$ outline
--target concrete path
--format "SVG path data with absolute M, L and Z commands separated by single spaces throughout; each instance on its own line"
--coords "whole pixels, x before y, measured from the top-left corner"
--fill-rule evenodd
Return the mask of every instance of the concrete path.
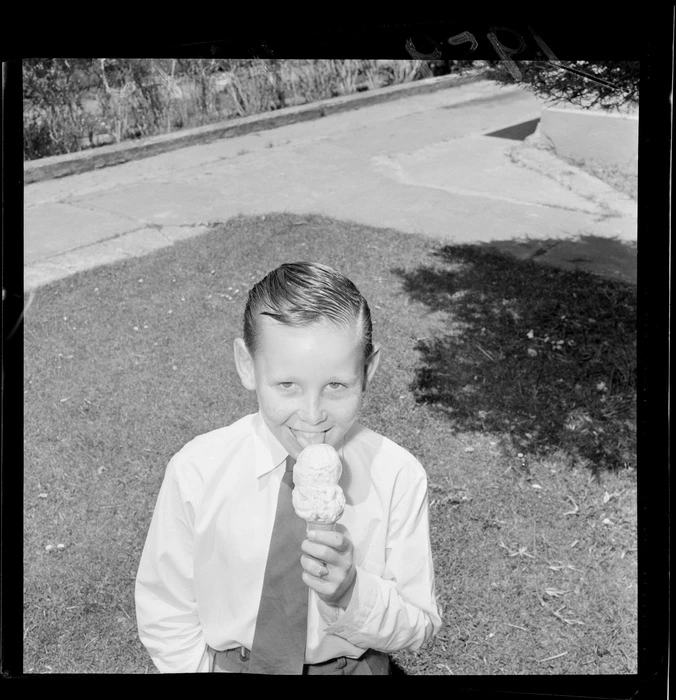
M 541 103 L 529 93 L 483 80 L 297 123 L 173 151 L 88 172 L 26 185 L 24 189 L 24 275 L 26 291 L 91 267 L 150 252 L 204 232 L 210 224 L 238 215 L 258 215 L 277 211 L 317 213 L 379 227 L 388 227 L 453 243 L 493 242 L 518 255 L 635 281 L 636 203 L 598 180 L 569 165 L 538 145 L 536 135 L 523 141 L 488 136 L 491 132 L 540 117 Z

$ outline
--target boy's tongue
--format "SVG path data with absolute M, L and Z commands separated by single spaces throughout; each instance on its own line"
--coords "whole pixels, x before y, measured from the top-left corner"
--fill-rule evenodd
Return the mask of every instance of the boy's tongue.
M 326 431 L 312 432 L 307 432 L 295 430 L 294 435 L 298 444 L 304 447 L 311 444 L 321 444 L 325 442 Z

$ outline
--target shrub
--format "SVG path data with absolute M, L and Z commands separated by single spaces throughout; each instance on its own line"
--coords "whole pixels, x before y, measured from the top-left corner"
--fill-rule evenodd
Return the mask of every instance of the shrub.
M 92 73 L 89 67 L 92 59 L 26 59 L 23 64 L 24 118 L 24 153 L 27 160 L 79 150 L 81 139 L 93 130 L 94 120 L 83 107 L 83 98 L 92 86 Z
M 150 136 L 182 128 L 200 126 L 239 116 L 245 116 L 374 88 L 416 80 L 429 74 L 420 61 L 331 60 L 195 59 L 84 59 L 28 59 L 24 61 L 24 153 L 27 160 L 76 151 L 103 143 Z M 444 67 L 431 66 L 435 74 L 446 72 Z
M 577 61 L 563 64 L 556 61 L 513 61 L 518 72 L 507 61 L 491 61 L 488 76 L 501 83 L 519 84 L 548 101 L 565 101 L 584 108 L 593 107 L 608 110 L 637 107 L 639 95 L 639 61 L 607 61 L 603 62 Z

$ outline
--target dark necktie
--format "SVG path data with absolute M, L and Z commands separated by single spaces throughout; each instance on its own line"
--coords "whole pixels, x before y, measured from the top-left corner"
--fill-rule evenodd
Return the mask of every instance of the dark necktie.
M 307 617 L 308 588 L 302 580 L 301 551 L 300 547 L 306 532 L 306 522 L 298 517 L 293 509 L 291 496 L 293 487 L 292 471 L 295 460 L 289 456 L 286 461 L 286 469 L 280 487 L 275 518 L 265 572 L 260 604 L 256 624 L 249 668 L 251 673 L 270 674 L 302 674 L 305 654 Z

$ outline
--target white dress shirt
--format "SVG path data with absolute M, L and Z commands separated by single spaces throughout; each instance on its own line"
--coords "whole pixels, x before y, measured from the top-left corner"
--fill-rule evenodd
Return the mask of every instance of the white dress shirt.
M 257 412 L 192 440 L 171 459 L 158 497 L 136 579 L 136 611 L 140 638 L 161 673 L 209 671 L 208 647 L 219 650 L 241 646 L 251 649 L 278 492 L 287 454 Z M 326 604 L 309 588 L 306 663 L 316 663 L 340 656 L 358 657 L 368 648 L 389 652 L 420 648 L 441 627 L 440 612 L 436 600 L 429 534 L 426 473 L 418 461 L 402 447 L 357 423 L 349 430 L 339 451 L 344 468 L 340 481 L 347 502 L 337 529 L 345 528 L 353 544 L 356 579 L 351 600 L 345 610 Z

